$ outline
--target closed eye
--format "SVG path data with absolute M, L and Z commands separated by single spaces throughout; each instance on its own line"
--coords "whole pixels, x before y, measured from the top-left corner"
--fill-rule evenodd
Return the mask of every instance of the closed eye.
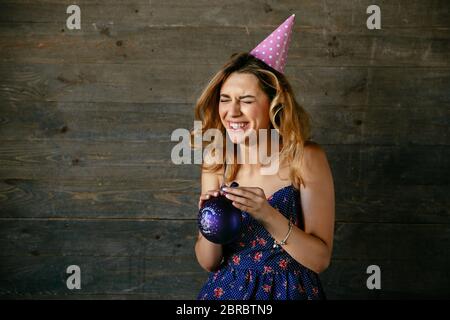
M 250 104 L 254 102 L 252 101 L 241 101 L 246 104 Z M 228 102 L 231 100 L 220 100 L 220 102 Z

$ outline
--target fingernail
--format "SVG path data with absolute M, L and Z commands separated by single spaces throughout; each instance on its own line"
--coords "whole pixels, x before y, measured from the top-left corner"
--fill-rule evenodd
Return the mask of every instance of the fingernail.
M 223 187 L 222 190 L 227 191 L 230 189 L 227 187 Z

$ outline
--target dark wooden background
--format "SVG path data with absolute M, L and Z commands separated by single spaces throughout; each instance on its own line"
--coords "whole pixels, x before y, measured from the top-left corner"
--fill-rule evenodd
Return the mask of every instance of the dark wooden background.
M 325 148 L 334 174 L 336 193 L 336 227 L 332 266 L 321 275 L 329 299 L 421 298 L 450 296 L 449 134 L 450 78 L 450 6 L 448 0 L 344 1 L 235 1 L 201 0 L 59 1 L 3 0 L 0 9 L 0 298 L 102 298 L 193 299 L 208 275 L 197 264 L 193 248 L 197 233 L 196 221 L 200 171 L 198 165 L 173 165 L 170 159 L 172 130 L 193 127 L 193 107 L 202 87 L 233 52 L 251 50 L 293 12 L 297 17 L 286 72 L 300 100 L 313 117 L 314 139 Z M 366 7 L 377 3 L 382 9 L 382 30 L 366 29 Z M 381 267 L 382 290 L 371 291 L 366 288 L 366 268 L 373 263 Z M 81 7 L 81 30 L 68 30 L 65 25 L 67 6 L 74 3 Z M 81 290 L 67 290 L 65 268 L 73 264 L 81 266 Z

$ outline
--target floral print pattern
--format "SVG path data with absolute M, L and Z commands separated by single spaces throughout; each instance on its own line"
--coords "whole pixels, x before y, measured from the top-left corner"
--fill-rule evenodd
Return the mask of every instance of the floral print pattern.
M 243 231 L 240 238 L 233 242 L 223 246 L 224 260 L 217 271 L 209 273 L 209 277 L 197 296 L 198 300 L 245 300 L 249 299 L 264 300 L 276 299 L 281 300 L 313 300 L 326 299 L 318 274 L 302 265 L 292 258 L 281 246 L 273 248 L 274 240 L 268 232 L 254 219 L 247 212 L 243 211 Z M 277 191 L 268 198 L 269 203 L 287 218 L 294 222 L 297 227 L 303 229 L 300 199 L 300 191 L 293 186 L 289 185 Z

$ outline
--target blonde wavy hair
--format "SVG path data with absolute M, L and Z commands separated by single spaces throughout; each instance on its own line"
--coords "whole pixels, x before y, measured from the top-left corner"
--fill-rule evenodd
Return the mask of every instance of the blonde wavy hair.
M 203 90 L 196 103 L 195 110 L 195 119 L 202 122 L 201 130 L 204 132 L 209 129 L 218 129 L 225 138 L 226 130 L 221 121 L 218 110 L 220 98 L 220 91 L 223 84 L 233 72 L 254 74 L 258 79 L 260 87 L 269 97 L 270 104 L 269 115 L 271 124 L 270 129 L 277 129 L 279 134 L 280 159 L 287 159 L 290 164 L 289 176 L 294 186 L 298 189 L 304 183 L 300 169 L 303 158 L 304 147 L 310 138 L 310 117 L 304 109 L 296 100 L 292 88 L 284 75 L 248 53 L 244 52 L 231 55 L 229 61 L 216 73 Z M 235 179 L 240 167 L 236 160 L 232 163 L 228 162 L 224 184 Z M 223 162 L 207 165 L 202 161 L 201 168 L 211 172 L 217 172 L 223 170 L 226 154 L 224 143 L 223 148 Z M 194 135 L 200 133 L 191 129 L 191 147 L 196 148 L 194 144 Z M 215 143 L 214 139 L 210 142 L 202 141 L 202 148 Z M 236 145 L 234 145 L 234 153 L 236 159 Z

